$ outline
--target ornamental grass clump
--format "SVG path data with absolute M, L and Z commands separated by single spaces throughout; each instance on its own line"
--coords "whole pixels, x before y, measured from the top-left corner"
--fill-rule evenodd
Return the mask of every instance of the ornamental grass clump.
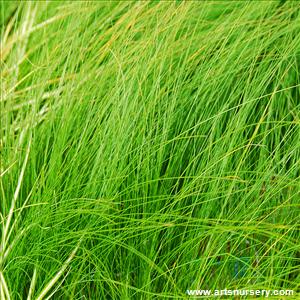
M 289 299 L 297 299 L 300 285 L 300 241 L 299 236 L 300 188 L 300 4 L 295 1 L 14 1 L 0 1 L 1 50 L 0 153 L 0 300 L 87 299 L 188 299 L 192 290 L 250 290 L 291 291 Z M 284 299 L 282 295 L 269 299 Z

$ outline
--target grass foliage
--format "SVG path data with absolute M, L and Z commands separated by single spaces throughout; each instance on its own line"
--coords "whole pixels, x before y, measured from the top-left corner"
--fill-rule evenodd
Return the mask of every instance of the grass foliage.
M 187 299 L 186 289 L 292 289 L 297 292 L 300 286 L 299 200 L 300 187 L 300 4 L 296 1 L 29 1 L 5 1 L 1 0 L 1 46 L 0 207 L 1 236 L 0 251 L 0 298 L 4 300 L 23 299 Z

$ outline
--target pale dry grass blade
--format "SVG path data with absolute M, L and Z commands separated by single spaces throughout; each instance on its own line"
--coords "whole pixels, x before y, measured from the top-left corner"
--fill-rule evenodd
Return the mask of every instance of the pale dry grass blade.
M 37 270 L 35 266 L 33 274 L 31 281 L 29 290 L 27 300 L 31 300 L 34 292 L 36 283 L 37 275 Z
M 79 248 L 81 241 L 79 241 L 79 242 L 72 252 L 68 258 L 64 263 L 61 268 L 56 274 L 48 283 L 37 297 L 35 300 L 43 300 L 44 298 L 51 289 L 57 282 L 59 279 L 63 274 L 67 268 L 68 266 L 75 256 Z
M 0 271 L 0 276 L 1 290 L 3 294 L 3 296 L 6 297 L 2 299 L 4 300 L 9 300 L 11 299 L 9 290 L 4 276 L 2 271 Z
M 25 171 L 29 157 L 30 150 L 31 144 L 31 138 L 30 138 L 27 146 L 26 153 L 18 180 L 16 189 L 15 190 L 8 215 L 4 226 L 2 234 L 1 249 L 2 253 L 6 252 L 5 251 L 7 240 L 7 234 L 9 230 L 10 223 L 12 219 L 15 207 L 16 202 L 18 198 L 23 180 Z

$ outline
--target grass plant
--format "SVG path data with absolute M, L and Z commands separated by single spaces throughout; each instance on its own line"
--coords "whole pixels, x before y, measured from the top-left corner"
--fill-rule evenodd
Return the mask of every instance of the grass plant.
M 1 12 L 0 189 L 0 300 L 23 299 L 32 300 L 61 299 L 188 299 L 187 289 L 243 289 L 294 290 L 294 296 L 269 299 L 298 299 L 300 282 L 300 241 L 299 237 L 300 173 L 300 3 L 296 1 L 0 1 Z

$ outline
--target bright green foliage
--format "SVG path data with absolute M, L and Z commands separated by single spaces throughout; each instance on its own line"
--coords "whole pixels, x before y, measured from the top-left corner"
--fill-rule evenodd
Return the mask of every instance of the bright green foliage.
M 295 1 L 7 1 L 1 0 L 1 15 L 0 184 L 1 241 L 0 246 L 0 299 L 96 299 L 187 299 L 186 289 L 292 289 L 296 294 L 300 287 L 300 200 L 300 3 Z

